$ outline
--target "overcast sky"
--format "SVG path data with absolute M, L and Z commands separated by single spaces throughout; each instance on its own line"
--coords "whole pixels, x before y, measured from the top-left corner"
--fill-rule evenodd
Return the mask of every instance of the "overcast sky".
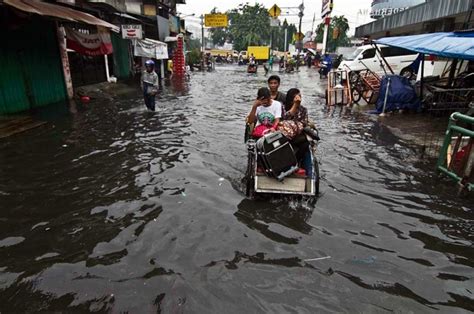
M 264 0 L 256 1 L 222 0 L 218 1 L 214 0 L 186 0 L 187 3 L 178 5 L 178 12 L 184 15 L 195 14 L 196 18 L 192 17 L 185 18 L 189 27 L 193 31 L 199 27 L 199 16 L 210 12 L 215 7 L 222 12 L 235 8 L 241 3 L 247 2 L 251 5 L 257 3 L 263 4 L 265 7 L 269 8 L 275 4 L 282 8 L 285 7 L 298 7 L 302 0 Z M 371 21 L 369 14 L 372 0 L 334 0 L 334 6 L 333 15 L 345 15 L 351 26 L 350 33 L 353 34 L 356 26 L 367 23 Z M 315 28 L 321 21 L 321 12 L 322 0 L 307 0 L 303 2 L 305 7 L 302 25 L 303 34 L 312 28 L 314 14 L 316 14 Z M 288 22 L 298 24 L 298 17 L 286 17 Z M 282 21 L 285 17 L 279 17 Z

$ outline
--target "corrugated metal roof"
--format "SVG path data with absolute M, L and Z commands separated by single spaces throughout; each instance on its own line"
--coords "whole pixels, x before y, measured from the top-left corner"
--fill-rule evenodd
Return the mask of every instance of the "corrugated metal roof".
M 43 2 L 39 0 L 3 0 L 4 3 L 15 8 L 19 10 L 44 16 L 48 16 L 58 18 L 62 20 L 86 23 L 87 24 L 105 27 L 111 29 L 112 31 L 119 32 L 119 28 L 114 25 L 96 17 L 87 13 L 72 9 L 67 7 L 49 3 Z

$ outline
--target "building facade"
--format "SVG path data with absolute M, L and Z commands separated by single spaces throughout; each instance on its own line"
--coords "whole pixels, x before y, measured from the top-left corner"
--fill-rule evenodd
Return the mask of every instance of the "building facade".
M 409 35 L 438 32 L 447 32 L 471 28 L 473 25 L 472 20 L 474 17 L 472 13 L 473 9 L 473 0 L 426 0 L 425 2 L 403 10 L 397 13 L 379 19 L 373 22 L 356 28 L 355 36 L 359 38 L 367 37 L 373 39 L 384 37 Z M 382 1 L 374 4 L 382 5 Z
M 376 19 L 382 18 L 391 15 L 396 14 L 416 5 L 421 4 L 425 2 L 425 0 L 373 0 L 371 7 L 370 17 Z
M 0 114 L 11 114 L 29 110 L 55 103 L 64 102 L 73 97 L 75 88 L 79 86 L 104 82 L 114 76 L 119 79 L 126 79 L 134 73 L 132 40 L 124 39 L 119 31 L 121 24 L 140 24 L 146 37 L 158 40 L 170 35 L 172 30 L 179 34 L 181 22 L 177 16 L 176 5 L 184 0 L 65 0 L 30 2 L 26 0 L 0 0 L 0 24 L 5 31 L 2 36 L 3 43 L 0 58 Z M 97 34 L 103 26 L 114 31 L 107 31 L 113 51 L 96 55 L 85 55 L 66 48 L 66 37 L 63 33 L 66 27 L 84 34 Z M 158 21 L 159 17 L 168 27 L 160 33 Z

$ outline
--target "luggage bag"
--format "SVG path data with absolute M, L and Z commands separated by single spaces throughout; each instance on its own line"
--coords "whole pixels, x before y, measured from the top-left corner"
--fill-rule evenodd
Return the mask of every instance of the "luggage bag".
M 298 163 L 292 146 L 287 138 L 280 132 L 274 132 L 265 135 L 256 142 L 258 160 L 260 160 L 265 170 L 266 175 L 275 178 L 281 182 L 286 177 L 298 170 Z

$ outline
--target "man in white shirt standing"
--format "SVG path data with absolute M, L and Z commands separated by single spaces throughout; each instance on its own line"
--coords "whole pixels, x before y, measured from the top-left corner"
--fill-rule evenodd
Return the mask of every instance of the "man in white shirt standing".
M 159 79 L 157 74 L 154 70 L 155 63 L 151 60 L 147 60 L 145 63 L 146 70 L 142 73 L 141 80 L 141 85 L 144 95 L 145 104 L 148 110 L 155 111 L 155 97 L 158 92 L 159 88 Z
M 282 114 L 282 104 L 276 100 L 272 100 L 270 90 L 265 87 L 259 89 L 258 92 L 257 97 L 247 118 L 247 123 L 251 124 L 256 122 L 256 126 L 262 123 L 262 119 L 264 119 L 269 114 L 273 116 L 273 123 L 272 130 L 276 130 L 281 118 Z

